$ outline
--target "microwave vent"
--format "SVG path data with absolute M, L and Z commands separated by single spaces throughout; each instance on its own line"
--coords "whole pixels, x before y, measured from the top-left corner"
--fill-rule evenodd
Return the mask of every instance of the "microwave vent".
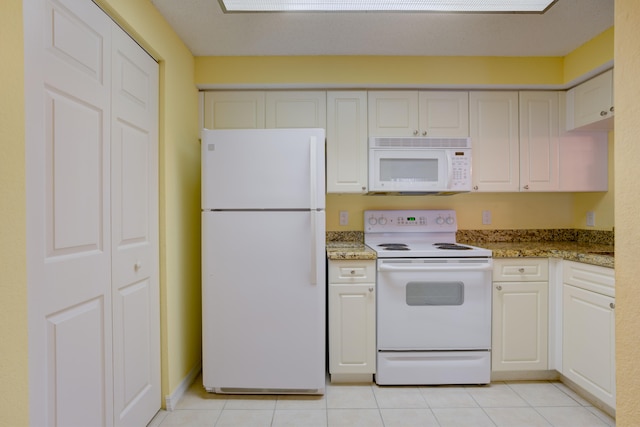
M 471 148 L 471 142 L 470 138 L 447 138 L 425 137 L 370 137 L 369 144 L 369 148 Z

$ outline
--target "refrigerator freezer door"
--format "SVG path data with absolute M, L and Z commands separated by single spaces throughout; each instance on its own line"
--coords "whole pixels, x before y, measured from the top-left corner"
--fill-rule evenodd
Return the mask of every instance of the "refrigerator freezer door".
M 325 167 L 324 163 L 325 141 L 324 129 L 264 129 L 262 130 L 204 130 L 202 134 L 202 209 L 207 210 L 268 209 L 325 209 Z
M 234 393 L 301 393 L 324 394 L 325 374 L 325 285 L 324 253 L 325 219 L 324 212 L 202 212 L 203 234 L 203 378 L 205 388 L 210 391 Z

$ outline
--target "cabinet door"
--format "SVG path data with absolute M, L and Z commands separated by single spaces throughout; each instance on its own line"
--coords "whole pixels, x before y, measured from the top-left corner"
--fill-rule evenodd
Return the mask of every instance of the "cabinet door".
M 576 287 L 568 284 L 563 284 L 563 375 L 576 383 L 615 409 L 615 330 L 614 299 L 610 297 Z
M 548 282 L 494 282 L 493 303 L 492 371 L 541 370 L 548 370 Z
M 483 192 L 519 192 L 519 154 L 518 131 L 518 92 L 502 92 L 474 91 L 469 94 L 470 115 L 469 120 L 473 151 L 472 157 L 473 175 L 473 190 Z
M 374 283 L 353 285 L 329 284 L 329 370 L 331 374 L 362 374 L 375 373 L 376 342 L 375 337 L 375 292 Z
M 260 129 L 265 127 L 265 93 L 260 91 L 217 91 L 215 92 L 205 92 L 204 97 L 204 127 L 208 129 Z
M 559 97 L 558 92 L 547 91 L 519 92 L 520 166 L 520 191 L 557 191 L 559 180 Z
M 363 91 L 337 91 L 339 92 L 327 92 L 327 193 L 362 193 L 367 191 L 368 164 L 367 129 L 367 93 Z
M 601 129 L 606 130 L 613 129 L 614 106 L 613 89 L 613 70 L 608 71 L 585 82 L 567 91 L 568 105 L 567 115 L 571 117 L 567 124 L 567 130 L 579 129 L 592 130 Z
M 418 91 L 369 91 L 368 98 L 369 136 L 389 136 L 396 137 L 417 136 L 419 132 L 418 101 Z
M 266 128 L 326 128 L 326 92 L 322 91 L 275 91 L 266 93 Z
M 468 92 L 453 91 L 425 91 L 419 93 L 419 132 L 420 136 L 434 137 L 469 137 L 469 96 Z

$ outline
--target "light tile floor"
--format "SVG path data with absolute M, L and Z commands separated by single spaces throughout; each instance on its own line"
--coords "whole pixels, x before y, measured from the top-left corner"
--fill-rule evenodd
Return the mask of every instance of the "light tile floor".
M 251 396 L 207 394 L 202 387 L 202 380 L 199 376 L 172 412 L 160 411 L 148 427 L 200 427 L 213 426 L 217 427 L 240 426 L 244 427 L 273 426 L 371 427 L 490 426 L 520 427 L 533 426 L 578 427 L 599 426 L 615 426 L 615 420 L 590 404 L 560 382 L 497 382 L 487 386 L 378 386 L 374 384 L 358 385 L 338 385 L 327 382 L 326 394 L 322 396 Z

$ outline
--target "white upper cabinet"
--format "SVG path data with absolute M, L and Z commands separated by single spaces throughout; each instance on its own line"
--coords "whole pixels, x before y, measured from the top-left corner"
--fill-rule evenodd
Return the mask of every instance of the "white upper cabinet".
M 469 120 L 470 134 L 472 143 L 473 191 L 484 192 L 519 192 L 519 186 L 518 93 L 510 91 L 471 91 L 469 95 Z
M 363 193 L 367 191 L 368 163 L 367 130 L 367 91 L 329 91 L 327 95 L 327 143 L 326 147 L 327 155 L 326 187 L 327 193 Z
M 204 92 L 204 127 L 208 129 L 260 129 L 265 127 L 265 92 L 261 91 L 215 91 L 215 92 Z
M 468 92 L 464 91 L 370 91 L 368 95 L 369 136 L 405 137 L 410 136 L 435 137 L 469 137 L 469 115 L 468 111 L 469 97 Z
M 208 129 L 250 129 L 273 128 L 326 128 L 326 91 L 213 91 L 204 93 L 204 127 Z
M 447 137 L 465 137 L 469 136 L 469 96 L 468 92 L 449 91 L 428 91 L 424 92 L 419 92 L 419 123 L 420 127 L 419 132 L 420 136 Z
M 572 130 L 576 129 L 585 130 L 608 130 L 613 129 L 614 106 L 613 83 L 613 70 L 609 70 L 567 91 L 567 130 Z
M 554 91 L 537 91 L 533 92 L 519 92 L 520 142 L 520 191 L 557 191 L 559 180 L 559 93 Z
M 326 128 L 326 91 L 274 91 L 266 93 L 266 128 Z

